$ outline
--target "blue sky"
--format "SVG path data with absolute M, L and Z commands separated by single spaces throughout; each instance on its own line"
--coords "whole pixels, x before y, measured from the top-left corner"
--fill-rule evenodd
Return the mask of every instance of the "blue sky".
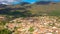
M 37 1 L 37 0 L 23 0 L 24 2 L 28 2 L 33 3 Z M 52 1 L 59 2 L 60 0 L 43 0 L 44 1 Z M 42 1 L 42 0 L 38 0 L 40 1 Z
M 36 0 L 23 0 L 24 2 L 28 2 L 32 3 L 38 1 Z
M 37 0 L 24 0 L 22 1 L 31 2 L 36 2 Z M 60 0 L 38 0 L 40 1 L 60 1 Z
M 23 0 L 21 1 L 33 3 L 37 1 L 39 0 L 37 0 Z M 40 0 L 38 1 L 50 1 L 59 2 L 60 0 Z

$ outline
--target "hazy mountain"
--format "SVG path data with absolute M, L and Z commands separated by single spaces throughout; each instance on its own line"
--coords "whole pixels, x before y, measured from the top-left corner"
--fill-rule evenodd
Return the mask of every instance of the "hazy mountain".
M 35 4 L 40 5 L 41 4 L 42 5 L 46 5 L 51 3 L 51 1 L 37 1 L 39 2 L 35 2 Z
M 20 5 L 24 5 L 31 4 L 29 2 L 21 2 Z

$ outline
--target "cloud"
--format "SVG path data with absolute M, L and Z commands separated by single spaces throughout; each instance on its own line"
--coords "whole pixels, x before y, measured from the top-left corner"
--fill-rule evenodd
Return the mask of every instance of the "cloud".
M 16 0 L 0 0 L 0 3 L 2 1 L 13 2 Z
M 10 4 L 19 3 L 21 1 L 19 0 L 0 0 L 0 3 L 5 4 Z

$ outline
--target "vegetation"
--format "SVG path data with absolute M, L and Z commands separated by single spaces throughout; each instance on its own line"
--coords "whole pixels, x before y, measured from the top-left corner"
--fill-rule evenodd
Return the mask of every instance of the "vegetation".
M 37 22 L 37 20 L 38 20 L 39 23 L 37 23 L 39 25 L 40 22 L 41 22 L 41 24 L 44 22 L 44 23 L 48 21 L 48 22 L 51 22 L 53 20 L 49 21 L 50 20 L 49 18 L 50 16 L 59 16 L 60 17 L 60 6 L 59 3 L 56 4 L 54 3 L 54 4 L 50 2 L 47 2 L 47 3 L 43 1 L 40 2 L 36 2 L 37 3 L 31 4 L 27 2 L 23 2 L 21 4 L 15 5 L 14 6 L 12 5 L 12 6 L 4 5 L 2 6 L 2 8 L 0 8 L 0 15 L 5 15 L 6 19 L 4 20 L 1 19 L 2 21 L 0 21 L 0 26 L 1 28 L 0 28 L 0 34 L 12 34 L 12 32 L 10 30 L 8 30 L 10 27 L 12 31 L 14 27 L 14 29 L 18 30 L 19 32 L 21 29 L 20 29 L 20 23 L 23 29 L 23 31 L 25 27 L 23 27 L 23 26 L 25 26 L 25 20 L 26 20 L 26 22 L 29 22 L 30 23 L 29 20 L 30 18 L 24 20 L 22 18 L 21 20 L 23 20 L 24 22 L 22 23 L 22 21 L 21 22 L 19 22 L 20 20 L 19 21 L 14 20 L 15 18 L 20 18 L 20 17 L 27 18 L 27 17 L 34 17 L 37 16 L 38 18 L 37 20 L 33 18 L 32 19 L 35 20 Z M 55 23 L 48 23 L 48 26 L 51 26 L 54 27 L 55 25 L 57 27 L 59 26 L 60 29 L 60 25 L 57 26 L 56 25 Z M 34 34 L 31 32 L 36 31 L 34 30 L 34 27 L 31 27 L 28 30 L 30 32 L 30 34 Z M 44 17 L 45 16 L 46 18 L 41 18 L 41 19 L 39 19 L 42 16 Z M 6 26 L 7 23 L 8 29 L 7 29 L 4 26 Z M 32 23 L 29 25 L 26 24 L 27 26 L 30 26 Z M 58 18 L 59 19 L 59 23 L 60 23 L 60 18 Z M 38 29 L 40 30 L 39 28 L 37 28 L 37 31 Z M 16 23 L 19 25 L 16 25 Z M 39 15 L 40 17 L 38 17 Z M 46 19 L 46 21 L 44 19 Z M 39 21 L 39 20 L 41 20 L 41 21 Z M 44 29 L 44 27 L 42 29 Z M 16 23 L 13 22 L 16 22 Z M 36 27 L 37 27 L 37 24 Z M 47 4 L 45 5 L 45 4 Z M 5 7 L 5 6 L 7 6 Z M 10 23 L 12 23 L 10 24 Z M 22 26 L 22 25 L 24 25 Z M 24 31 L 24 32 L 26 32 Z M 50 3 L 51 3 L 51 4 Z M 49 4 L 50 4 L 50 5 Z M 57 6 L 58 6 L 58 7 Z M 47 16 L 47 17 L 46 17 Z M 54 17 L 53 17 L 54 18 Z M 18 20 L 18 19 L 17 19 Z M 39 19 L 39 20 L 38 20 Z M 58 20 L 57 20 L 58 21 Z M 34 21 L 33 21 L 34 22 Z M 54 21 L 53 21 L 54 22 Z M 8 24 L 9 24 L 9 25 Z M 34 24 L 35 25 L 35 24 Z M 41 26 L 41 25 L 40 25 Z M 15 27 L 16 26 L 16 27 Z M 37 33 L 37 32 L 36 33 Z
M 33 26 L 32 28 L 31 26 L 29 29 L 30 32 L 33 32 L 34 30 Z
M 49 23 L 48 25 L 53 27 L 54 25 L 55 27 L 55 23 Z
M 60 10 L 56 10 L 49 12 L 48 15 L 56 16 L 60 16 Z
M 4 25 L 8 22 L 5 21 L 0 21 L 0 25 Z
M 2 29 L 4 30 L 0 30 L 0 34 L 12 34 L 10 33 L 12 32 L 7 29 Z

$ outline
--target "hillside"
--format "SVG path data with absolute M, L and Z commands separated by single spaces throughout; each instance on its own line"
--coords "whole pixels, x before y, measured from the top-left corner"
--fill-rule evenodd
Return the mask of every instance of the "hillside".
M 42 13 L 43 14 L 44 13 L 49 14 L 51 12 L 56 11 L 60 13 L 59 10 L 60 12 L 60 3 L 55 3 L 51 2 L 51 3 L 44 5 L 46 4 L 42 5 L 41 4 L 37 5 L 36 3 L 32 4 L 18 5 L 20 4 L 13 6 L 15 5 L 11 5 L 7 6 L 9 5 L 5 6 L 6 5 L 0 6 L 1 11 L 0 9 L 0 12 L 11 11 L 9 12 L 13 11 L 17 11 L 16 10 L 20 12 L 23 12 L 28 11 L 29 13 L 29 11 L 33 14 L 38 14 Z
M 59 11 L 60 11 L 60 3 L 56 3 L 56 4 L 51 3 L 48 5 L 39 5 L 33 4 L 31 9 L 30 9 L 34 14 L 34 12 L 37 13 L 38 12 L 39 14 L 40 10 L 42 12 L 46 12 L 47 13 L 52 11 L 56 11 L 54 10 Z
M 38 3 L 30 4 L 27 3 L 25 4 L 26 3 L 14 5 L 7 5 L 1 4 L 0 7 L 0 34 L 60 34 L 60 3 L 49 2 L 48 1 L 46 5 L 46 3 L 42 4 L 44 3 L 40 4 L 42 3 L 36 4 Z

